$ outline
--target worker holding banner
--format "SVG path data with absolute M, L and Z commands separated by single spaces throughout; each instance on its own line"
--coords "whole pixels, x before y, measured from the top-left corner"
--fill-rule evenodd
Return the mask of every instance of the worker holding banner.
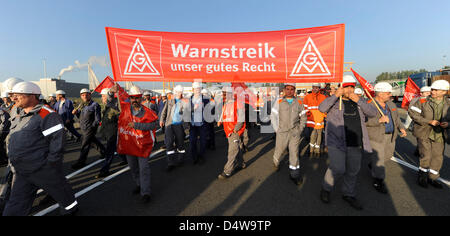
M 357 176 L 360 169 L 363 150 L 367 152 L 372 152 L 367 129 L 365 123 L 366 117 L 372 117 L 376 116 L 376 109 L 354 93 L 354 89 L 356 85 L 356 79 L 349 75 L 344 75 L 342 86 L 337 90 L 335 94 L 324 100 L 319 106 L 320 111 L 327 114 L 327 122 L 325 130 L 325 144 L 328 148 L 328 154 L 330 163 L 325 175 L 320 195 L 320 199 L 325 203 L 329 203 L 331 192 L 339 179 L 343 176 L 343 199 L 349 203 L 354 208 L 358 210 L 363 210 L 362 204 L 356 198 L 356 190 Z M 342 96 L 342 102 L 338 99 Z
M 306 125 L 308 130 L 307 134 L 309 135 L 310 143 L 310 155 L 320 156 L 320 150 L 322 139 L 322 133 L 324 128 L 324 124 L 325 114 L 319 111 L 319 106 L 327 97 L 319 92 L 321 87 L 320 83 L 314 83 L 312 86 L 312 92 L 304 97 L 303 102 L 305 109 L 307 112 L 307 120 Z
M 244 104 L 242 100 L 237 99 L 236 100 L 237 96 L 235 96 L 231 87 L 223 87 L 223 97 L 227 100 L 225 100 L 223 108 L 221 117 L 218 123 L 220 127 L 222 123 L 224 127 L 224 131 L 228 141 L 228 155 L 227 162 L 222 173 L 218 177 L 218 179 L 225 179 L 229 178 L 238 166 L 241 170 L 242 169 L 246 168 L 246 164 L 244 160 L 242 155 L 241 144 L 242 140 L 241 138 L 243 135 L 246 127 L 245 120 L 245 115 Z
M 450 106 L 450 102 L 447 98 L 447 94 L 450 87 L 448 82 L 444 80 L 436 80 L 431 87 L 431 96 L 429 97 L 420 99 L 410 106 L 409 113 L 414 122 L 414 129 L 413 134 L 418 140 L 418 145 L 420 156 L 420 164 L 418 178 L 418 184 L 426 189 L 430 183 L 435 188 L 441 189 L 443 188 L 442 184 L 438 182 L 439 172 L 442 167 L 443 161 L 443 155 L 445 143 L 449 143 L 448 134 L 448 123 L 450 120 L 450 112 L 448 112 Z
M 117 153 L 126 155 L 132 176 L 136 186 L 133 191 L 133 194 L 141 194 L 141 199 L 143 203 L 147 203 L 150 201 L 151 191 L 151 172 L 148 160 L 154 146 L 155 140 L 155 133 L 157 116 L 153 111 L 142 105 L 142 93 L 139 87 L 135 86 L 130 88 L 129 94 L 129 100 L 124 101 L 120 100 L 120 109 L 121 113 L 119 117 L 118 130 L 118 140 Z M 111 92 L 118 92 L 117 84 L 111 88 Z
M 305 127 L 306 121 L 306 111 L 301 101 L 295 97 L 295 84 L 291 83 L 286 83 L 284 86 L 284 92 L 285 96 L 277 101 L 272 108 L 271 118 L 274 129 L 276 132 L 276 144 L 273 159 L 275 169 L 278 171 L 282 156 L 285 150 L 289 149 L 289 159 L 290 179 L 297 185 L 302 184 L 303 180 L 300 174 L 299 153 L 299 148 L 301 141 L 301 135 Z
M 368 103 L 376 109 L 375 102 L 381 110 L 383 114 L 379 113 L 374 117 L 367 118 L 366 126 L 368 131 L 370 143 L 373 150 L 373 152 L 368 154 L 370 158 L 369 169 L 371 169 L 371 173 L 373 178 L 373 186 L 379 193 L 387 194 L 388 192 L 384 182 L 386 176 L 385 169 L 385 161 L 390 159 L 393 155 L 398 134 L 401 132 L 400 137 L 406 137 L 407 134 L 397 110 L 397 106 L 391 101 L 392 91 L 392 87 L 389 83 L 383 82 L 378 83 L 374 86 L 375 96 L 374 100 L 369 100 Z

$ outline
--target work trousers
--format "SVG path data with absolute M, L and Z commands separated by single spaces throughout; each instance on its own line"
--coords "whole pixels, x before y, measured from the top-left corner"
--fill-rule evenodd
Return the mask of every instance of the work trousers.
M 76 129 L 75 129 L 73 125 L 73 121 L 71 121 L 71 122 L 67 124 L 65 122 L 65 128 L 71 133 L 78 138 L 80 138 L 82 135 L 78 133 Z
M 41 188 L 54 199 L 57 201 L 60 207 L 61 214 L 67 214 L 76 209 L 77 203 L 75 199 L 74 193 L 71 187 L 68 183 L 62 171 L 62 166 L 56 167 L 48 164 L 30 175 L 23 175 L 19 173 L 15 173 L 15 179 L 9 200 L 6 205 L 3 215 L 6 216 L 25 216 L 29 214 L 36 196 L 37 190 Z
M 105 148 L 101 142 L 95 136 L 97 132 L 97 127 L 86 130 L 82 130 L 82 143 L 80 155 L 78 162 L 81 163 L 85 163 L 91 146 L 91 143 L 93 143 L 97 146 L 100 151 L 101 155 L 105 152 Z
M 236 133 L 232 133 L 229 138 L 228 136 L 227 138 L 228 142 L 228 151 L 227 162 L 225 165 L 224 170 L 223 172 L 227 175 L 231 175 L 237 166 L 240 166 L 244 162 L 241 150 L 240 148 L 241 144 L 241 137 Z
M 418 145 L 420 156 L 420 170 L 429 173 L 429 178 L 436 181 L 440 176 L 439 172 L 442 167 L 443 161 L 443 155 L 444 151 L 445 143 L 434 142 L 430 139 L 418 139 Z
M 310 140 L 310 152 L 313 152 L 315 148 L 315 150 L 320 152 L 320 150 L 322 139 L 322 135 L 323 129 L 313 129 L 311 133 Z
M 183 161 L 183 158 L 186 151 L 185 150 L 184 140 L 185 136 L 183 124 L 174 124 L 167 126 L 165 130 L 165 145 L 166 145 L 168 165 L 170 166 L 174 166 L 178 164 Z
M 190 139 L 190 149 L 192 158 L 195 160 L 200 156 L 204 156 L 206 145 L 206 140 L 208 131 L 208 127 L 206 123 L 205 123 L 201 126 L 195 126 L 191 125 L 190 127 L 190 131 L 189 135 Z M 199 142 L 200 144 L 200 148 L 198 151 L 197 143 Z
M 348 147 L 346 152 L 332 146 L 328 146 L 328 155 L 330 163 L 325 175 L 323 185 L 323 189 L 330 192 L 333 190 L 336 183 L 343 176 L 343 182 L 342 191 L 345 196 L 356 197 L 356 192 L 357 176 L 360 170 L 361 165 L 362 153 L 362 147 Z
M 105 173 L 109 172 L 110 166 L 112 162 L 114 157 L 117 150 L 117 133 L 115 134 L 110 136 L 107 140 L 105 152 L 105 159 L 103 163 L 103 165 L 100 171 L 101 173 Z M 120 154 L 118 155 L 125 163 L 126 159 L 125 155 L 123 155 Z
M 292 178 L 296 178 L 300 177 L 299 151 L 299 148 L 301 140 L 300 133 L 294 129 L 286 132 L 277 132 L 276 137 L 276 144 L 273 159 L 275 165 L 278 167 L 281 161 L 282 155 L 288 147 L 289 153 L 289 162 L 290 174 Z
M 140 193 L 141 195 L 142 196 L 151 194 L 151 171 L 149 162 L 148 158 L 139 157 L 128 155 L 127 156 L 127 161 L 130 168 L 130 171 L 133 179 L 136 185 L 136 186 L 140 187 L 141 191 Z
M 372 169 L 371 170 L 373 178 L 382 179 L 384 180 L 386 176 L 385 169 L 385 164 L 386 160 L 390 160 L 395 150 L 395 140 L 391 143 L 392 138 L 392 134 L 384 134 L 381 142 L 375 142 L 371 140 L 370 143 L 374 152 L 368 154 Z

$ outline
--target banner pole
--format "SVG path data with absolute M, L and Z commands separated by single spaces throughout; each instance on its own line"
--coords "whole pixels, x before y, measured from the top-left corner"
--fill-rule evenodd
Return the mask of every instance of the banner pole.
M 382 116 L 383 117 L 385 116 L 383 112 L 381 110 L 376 102 L 369 92 L 368 93 L 367 89 L 364 88 L 364 90 L 369 97 L 372 101 Z

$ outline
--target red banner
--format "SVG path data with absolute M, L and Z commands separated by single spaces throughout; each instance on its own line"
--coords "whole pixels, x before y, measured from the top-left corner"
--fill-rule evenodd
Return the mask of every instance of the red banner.
M 411 101 L 415 98 L 420 96 L 420 88 L 415 84 L 413 80 L 411 80 L 408 76 L 408 80 L 407 80 L 401 108 L 408 110 L 409 105 Z
M 131 30 L 105 27 L 113 72 L 116 81 L 185 81 L 202 80 L 202 82 L 292 82 L 302 83 L 319 82 L 341 82 L 343 74 L 344 42 L 345 24 L 335 25 L 311 28 L 279 31 L 239 33 L 181 33 Z
M 114 84 L 115 83 L 113 79 L 111 77 L 107 76 L 97 87 L 94 91 L 98 93 L 102 93 L 100 92 L 105 88 L 111 88 Z M 120 98 L 122 101 L 126 100 L 129 96 L 127 92 L 119 85 L 118 86 L 119 94 Z
M 369 97 L 367 93 L 368 91 L 372 97 L 375 97 L 375 94 L 374 87 L 361 76 L 357 73 L 351 68 L 351 70 L 355 76 L 356 78 L 363 88 L 365 93 L 367 97 Z

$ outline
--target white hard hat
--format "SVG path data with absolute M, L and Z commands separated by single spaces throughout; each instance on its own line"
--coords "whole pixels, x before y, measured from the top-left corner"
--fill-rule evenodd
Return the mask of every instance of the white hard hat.
M 142 95 L 141 89 L 140 88 L 136 86 L 132 86 L 130 89 L 128 94 L 131 96 L 137 96 Z
M 101 95 L 108 95 L 108 94 L 110 90 L 110 88 L 105 88 L 101 90 Z
M 431 89 L 438 90 L 444 90 L 448 91 L 450 87 L 449 82 L 445 80 L 436 80 L 438 81 L 434 81 L 431 86 Z
M 357 81 L 356 80 L 352 75 L 345 75 L 343 76 L 343 80 L 342 84 L 344 88 L 347 85 L 352 85 L 353 83 L 353 86 L 356 86 Z
M 39 100 L 44 100 L 46 98 L 41 94 L 40 93 Z
M 65 95 L 66 94 L 65 91 L 61 90 L 58 90 L 54 93 L 57 95 Z
M 319 83 L 314 83 L 313 82 L 312 87 L 317 87 L 321 88 L 321 84 Z
M 296 84 L 294 83 L 284 83 L 284 87 L 289 86 L 297 87 L 296 86 Z
M 166 95 L 169 94 L 173 94 L 172 90 L 167 90 Z
M 223 92 L 228 93 L 233 93 L 233 89 L 230 87 L 223 87 L 222 90 Z
M 306 95 L 304 93 L 300 93 L 300 94 L 298 95 L 302 97 Z
M 9 92 L 2 92 L 1 94 L 1 98 L 5 98 L 9 97 Z
M 2 83 L 4 90 L 8 91 L 8 92 L 12 91 L 13 87 L 17 84 L 21 82 L 24 82 L 24 80 L 19 78 L 12 77 L 10 78 L 9 78 Z
M 174 91 L 175 92 L 183 92 L 184 88 L 182 87 L 184 86 L 179 85 L 175 86 Z
M 41 94 L 41 90 L 39 86 L 37 84 L 30 82 L 20 82 L 13 87 L 12 92 L 12 93 L 25 94 L 33 94 L 37 95 Z
M 385 82 L 379 82 L 381 83 L 377 83 L 374 87 L 374 91 L 377 92 L 392 92 L 392 87 L 389 83 Z
M 421 92 L 431 92 L 431 87 L 427 86 L 425 86 L 421 88 L 420 91 Z
M 192 84 L 192 88 L 194 89 L 198 88 L 202 88 L 202 83 L 200 82 L 195 82 Z
M 360 88 L 356 88 L 354 91 L 355 94 L 359 95 L 363 95 L 363 90 Z
M 49 93 L 49 97 L 56 97 L 56 94 L 55 93 L 51 93 L 50 95 Z
M 80 94 L 86 93 L 90 93 L 90 90 L 86 88 L 82 88 L 84 89 L 81 89 Z
M 143 94 L 143 96 L 151 96 L 151 95 L 150 91 L 145 91 Z
M 204 94 L 209 94 L 210 93 L 208 89 L 202 89 L 201 93 Z

